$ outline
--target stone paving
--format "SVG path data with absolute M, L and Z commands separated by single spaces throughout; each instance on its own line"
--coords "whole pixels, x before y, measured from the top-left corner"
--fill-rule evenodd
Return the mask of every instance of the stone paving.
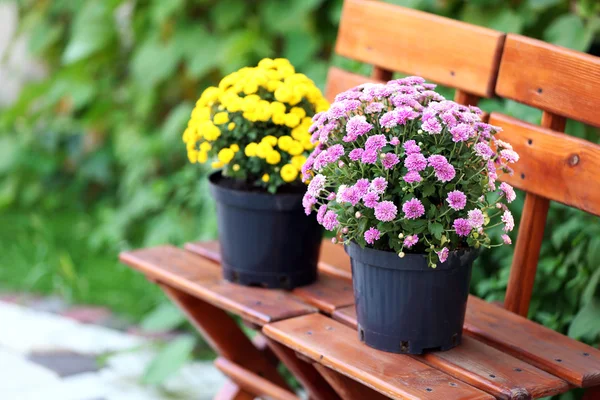
M 106 310 L 93 308 L 70 308 L 64 311 L 64 305 L 55 299 L 33 302 L 29 301 L 28 305 L 17 304 L 16 299 L 5 295 L 0 301 L 0 400 L 121 400 L 211 399 L 225 381 L 221 373 L 213 367 L 211 362 L 193 362 L 186 365 L 176 374 L 159 387 L 151 387 L 140 384 L 140 379 L 145 368 L 155 355 L 155 346 L 152 340 L 102 326 L 88 324 L 102 319 L 106 324 L 110 317 Z

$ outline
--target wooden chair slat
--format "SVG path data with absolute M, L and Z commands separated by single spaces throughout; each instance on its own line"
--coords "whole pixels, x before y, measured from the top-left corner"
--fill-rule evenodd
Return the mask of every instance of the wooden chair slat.
M 375 79 L 343 70 L 336 67 L 330 67 L 328 71 L 327 82 L 326 84 L 325 95 L 328 101 L 333 102 L 336 95 L 359 85 L 366 83 L 383 83 L 386 81 Z
M 596 106 L 600 103 L 600 58 L 553 45 L 537 40 L 513 34 L 509 34 L 506 39 L 501 61 L 496 89 L 497 94 L 529 105 L 596 126 L 600 126 L 600 114 Z
M 409 356 L 394 354 L 373 350 L 363 344 L 358 340 L 356 331 L 320 314 L 314 314 L 265 325 L 262 330 L 265 335 L 316 361 L 325 366 L 362 383 L 366 386 L 394 399 L 443 399 L 447 398 L 474 399 L 493 399 L 493 397 Z
M 222 357 L 218 357 L 214 362 L 215 366 L 228 377 L 246 391 L 258 396 L 267 396 L 276 400 L 300 400 L 295 394 L 284 389 L 274 384 L 262 377 Z
M 563 393 L 569 390 L 569 386 L 565 381 L 470 337 L 463 336 L 463 340 L 460 346 L 445 352 L 430 353 L 422 356 L 413 356 L 414 358 L 437 368 L 473 386 L 492 394 L 498 398 L 509 399 L 538 398 Z M 333 318 L 354 329 L 357 327 L 356 312 L 354 307 L 347 307 L 338 310 L 333 314 Z
M 582 210 L 600 216 L 600 146 L 585 140 L 559 133 L 552 130 L 534 125 L 497 113 L 492 113 L 490 117 L 490 124 L 502 127 L 504 131 L 497 135 L 498 138 L 509 142 L 520 156 L 520 161 L 514 164 L 514 176 L 503 174 L 500 178 L 518 188 L 554 201 L 578 208 Z
M 317 311 L 291 294 L 281 290 L 271 290 L 253 287 L 242 287 L 222 280 L 220 269 L 217 265 L 202 257 L 172 246 L 158 247 L 121 253 L 120 260 L 134 268 L 140 270 L 149 277 L 197 297 L 209 303 L 238 315 L 250 322 L 261 326 L 266 323 L 314 312 Z
M 343 7 L 336 47 L 336 52 L 343 56 L 371 64 L 388 70 L 418 75 L 430 80 L 471 93 L 485 97 L 493 96 L 496 73 L 498 69 L 500 55 L 505 35 L 503 33 L 423 12 L 371 0 L 346 0 Z M 477 49 L 477 57 L 473 56 L 473 49 Z
M 330 240 L 324 240 L 322 243 L 319 265 L 320 274 L 317 282 L 306 286 L 294 289 L 292 293 L 298 296 L 307 303 L 317 307 L 320 310 L 326 313 L 331 314 L 335 309 L 349 305 L 354 303 L 352 285 L 347 281 L 351 280 L 351 271 L 350 260 L 342 246 L 332 244 Z M 221 257 L 218 242 L 215 241 L 211 242 L 200 242 L 188 243 L 184 246 L 187 250 L 200 255 L 216 262 L 219 262 Z
M 488 303 L 474 296 L 470 296 L 468 304 L 464 328 L 471 335 L 505 352 L 510 354 L 560 378 L 577 387 L 588 387 L 600 385 L 600 350 L 570 338 L 500 307 Z
M 213 399 L 214 400 L 255 400 L 255 396 L 252 394 L 243 390 L 236 384 L 230 380 L 225 383 L 217 393 Z
M 361 384 L 358 382 L 315 362 L 314 367 L 340 396 L 343 400 L 385 400 L 389 398 L 374 390 Z

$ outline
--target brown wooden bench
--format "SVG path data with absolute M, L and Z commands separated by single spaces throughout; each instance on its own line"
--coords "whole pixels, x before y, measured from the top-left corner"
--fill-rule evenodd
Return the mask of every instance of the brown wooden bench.
M 338 54 L 374 65 L 372 76 L 368 78 L 331 67 L 328 78 L 327 95 L 330 100 L 339 92 L 368 81 L 386 81 L 394 71 L 415 74 L 456 89 L 455 101 L 465 104 L 476 104 L 480 98 L 498 94 L 545 110 L 542 129 L 495 113 L 490 122 L 505 127 L 505 135 L 522 156 L 515 175 L 504 179 L 528 192 L 505 306 L 511 311 L 470 296 L 467 312 L 464 344 L 450 351 L 414 357 L 380 352 L 364 346 L 357 337 L 350 263 L 342 247 L 323 242 L 319 266 L 320 278 L 315 284 L 288 292 L 236 286 L 221 279 L 219 267 L 220 254 L 217 242 L 188 243 L 184 250 L 166 246 L 121 253 L 121 260 L 156 281 L 189 318 L 220 356 L 215 364 L 232 380 L 219 392 L 218 399 L 248 399 L 259 396 L 288 399 L 295 396 L 276 370 L 277 362 L 284 363 L 313 399 L 376 399 L 381 398 L 422 399 L 530 399 L 562 393 L 573 387 L 592 387 L 600 384 L 600 351 L 541 326 L 514 313 L 526 314 L 543 226 L 547 199 L 559 201 L 598 215 L 600 206 L 598 186 L 581 185 L 585 180 L 598 182 L 600 155 L 598 146 L 554 132 L 564 129 L 564 119 L 553 113 L 599 125 L 598 114 L 581 97 L 563 111 L 561 99 L 576 93 L 598 104 L 600 79 L 597 59 L 518 37 L 395 6 L 368 0 L 345 0 L 336 50 Z M 249 340 L 228 313 L 240 318 L 249 326 L 265 333 Z M 547 158 L 558 175 L 542 177 L 553 186 L 549 189 L 539 181 Z M 570 78 L 566 87 L 555 79 L 558 73 Z M 577 87 L 585 76 L 595 87 Z M 542 60 L 545 69 L 535 66 Z M 542 218 L 537 216 L 541 204 Z

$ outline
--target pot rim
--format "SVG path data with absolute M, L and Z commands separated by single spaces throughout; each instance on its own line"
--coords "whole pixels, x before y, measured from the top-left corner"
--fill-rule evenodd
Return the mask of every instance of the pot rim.
M 375 267 L 382 268 L 400 270 L 416 270 L 425 272 L 429 271 L 431 272 L 443 270 L 453 269 L 466 264 L 471 264 L 479 254 L 479 250 L 472 248 L 450 251 L 448 258 L 445 262 L 436 264 L 436 268 L 431 268 L 428 264 L 427 258 L 425 253 L 408 253 L 402 258 L 398 257 L 397 253 L 390 251 L 379 250 L 367 247 L 363 248 L 354 241 L 350 241 L 348 244 L 344 244 L 345 251 L 351 258 L 364 264 Z
M 216 201 L 235 207 L 254 210 L 275 211 L 293 211 L 302 210 L 302 199 L 305 193 L 292 193 L 276 194 L 254 192 L 227 188 L 218 183 L 218 179 L 222 177 L 222 170 L 217 170 L 208 175 L 208 179 L 210 191 Z

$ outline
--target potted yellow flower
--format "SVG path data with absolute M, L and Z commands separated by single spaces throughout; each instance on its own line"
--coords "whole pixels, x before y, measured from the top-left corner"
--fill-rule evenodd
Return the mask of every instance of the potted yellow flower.
M 245 67 L 223 78 L 217 87 L 208 87 L 197 102 L 183 136 L 191 163 L 205 163 L 212 159 L 212 167 L 218 170 L 209 176 L 210 187 L 217 204 L 217 218 L 224 275 L 226 279 L 240 284 L 289 289 L 314 282 L 322 232 L 320 226 L 305 214 L 311 207 L 302 203 L 305 187 L 300 178 L 300 171 L 308 155 L 314 148 L 308 131 L 315 113 L 327 110 L 329 104 L 311 79 L 296 72 L 287 59 L 264 59 L 254 68 Z

